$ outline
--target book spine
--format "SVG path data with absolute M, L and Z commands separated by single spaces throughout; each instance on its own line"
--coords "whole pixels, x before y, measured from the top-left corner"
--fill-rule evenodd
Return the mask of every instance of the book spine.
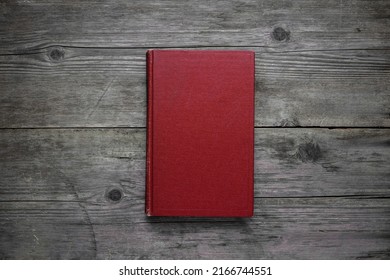
M 147 129 L 146 152 L 146 182 L 145 205 L 145 212 L 147 216 L 152 216 L 152 166 L 153 150 L 152 152 L 153 146 L 152 135 L 153 131 L 152 127 L 153 113 L 153 51 L 149 50 L 146 55 L 147 57 Z

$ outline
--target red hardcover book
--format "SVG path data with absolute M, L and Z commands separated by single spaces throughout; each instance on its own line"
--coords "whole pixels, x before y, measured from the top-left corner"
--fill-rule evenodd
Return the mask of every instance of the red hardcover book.
M 229 217 L 248 217 L 253 215 L 254 118 L 254 53 L 250 51 L 214 51 L 202 50 L 198 51 L 178 50 L 148 50 L 147 55 L 148 103 L 147 116 L 146 203 L 145 209 L 148 216 L 188 216 Z

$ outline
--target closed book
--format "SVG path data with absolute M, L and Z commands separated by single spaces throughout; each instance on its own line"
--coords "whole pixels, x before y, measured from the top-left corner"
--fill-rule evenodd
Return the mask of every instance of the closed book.
M 146 173 L 146 193 L 145 212 L 149 216 L 249 217 L 253 215 L 254 123 L 254 53 L 250 51 L 173 50 L 148 50 L 147 55 L 147 130 Z

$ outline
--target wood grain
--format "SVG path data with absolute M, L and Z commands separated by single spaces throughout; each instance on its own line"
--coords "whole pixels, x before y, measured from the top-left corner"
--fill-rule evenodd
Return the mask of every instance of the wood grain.
M 390 259 L 390 54 L 390 1 L 346 0 L 317 1 L 311 0 L 285 1 L 281 0 L 155 1 L 84 1 L 35 0 L 29 1 L 6 1 L 0 4 L 0 259 Z M 255 177 L 255 215 L 252 219 L 148 218 L 144 215 L 146 95 L 145 80 L 145 53 L 148 48 L 247 49 L 256 51 Z
M 102 199 L 94 199 L 62 202 L 56 201 L 32 201 L 4 202 L 0 203 L 1 237 L 0 257 L 10 259 L 95 259 L 280 259 L 388 259 L 390 255 L 390 244 L 389 240 L 390 228 L 389 220 L 390 208 L 388 199 L 330 198 L 255 198 L 256 216 L 250 219 L 233 219 L 147 218 L 143 213 L 143 204 L 140 199 L 135 199 L 127 195 L 118 203 L 111 203 Z
M 134 198 L 143 199 L 145 184 L 145 129 L 117 129 L 0 129 L 0 163 L 2 174 L 0 181 L 2 200 L 70 200 L 76 198 L 71 186 L 75 186 L 81 199 L 103 195 L 107 189 L 114 187 L 127 189 Z M 360 195 L 381 196 L 390 195 L 390 155 L 389 150 L 390 130 L 372 129 L 290 129 L 265 128 L 256 130 L 255 139 L 255 197 L 296 197 Z
M 255 217 L 251 219 L 147 218 L 144 214 L 145 129 L 119 129 L 0 129 L 0 168 L 2 172 L 0 179 L 0 258 L 54 259 L 73 258 L 124 259 L 199 258 L 203 259 L 262 258 L 389 258 L 390 246 L 390 202 L 389 149 L 390 131 L 382 129 L 269 129 L 256 129 L 255 170 L 256 182 Z M 114 189 L 121 193 L 121 198 L 118 202 L 108 198 L 108 193 Z
M 0 36 L 2 40 L 0 47 L 0 53 L 6 54 L 23 52 L 27 50 L 36 50 L 42 47 L 56 45 L 86 47 L 152 47 L 251 46 L 272 47 L 285 50 L 310 49 L 356 49 L 356 47 L 368 49 L 389 48 L 390 31 L 388 24 L 390 9 L 388 1 L 346 0 L 316 1 L 312 0 L 286 1 L 264 0 L 260 1 L 250 0 L 231 1 L 227 0 L 211 1 L 203 0 L 183 2 L 179 0 L 157 1 L 150 0 L 144 1 L 70 1 L 37 0 L 33 1 L 1 1 Z M 273 32 L 276 27 L 283 28 L 283 32 Z
M 88 49 L 55 47 L 43 49 L 38 53 L 19 55 L 0 56 L 0 128 L 35 127 L 146 127 L 146 96 L 145 49 Z M 363 50 L 341 51 L 264 52 L 256 47 L 256 126 L 261 127 L 289 126 L 352 127 L 390 127 L 390 50 Z

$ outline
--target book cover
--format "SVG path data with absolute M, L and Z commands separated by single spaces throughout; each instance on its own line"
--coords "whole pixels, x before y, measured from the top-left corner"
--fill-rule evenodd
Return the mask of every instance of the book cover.
M 253 215 L 254 185 L 253 179 L 254 159 L 254 107 L 255 61 L 254 52 L 248 51 L 175 50 L 148 50 L 147 55 L 147 141 L 146 164 L 146 194 L 145 211 L 148 216 L 249 217 Z

